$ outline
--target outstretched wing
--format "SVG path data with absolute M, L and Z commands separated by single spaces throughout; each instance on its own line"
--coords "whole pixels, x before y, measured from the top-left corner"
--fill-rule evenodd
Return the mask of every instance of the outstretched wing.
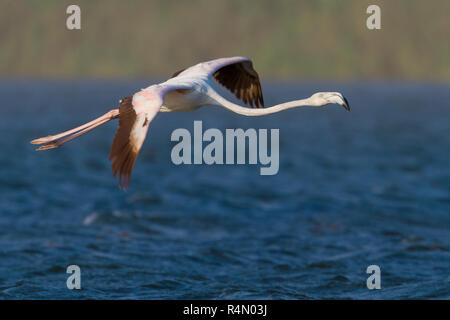
M 119 110 L 119 125 L 111 147 L 109 158 L 112 162 L 112 169 L 114 176 L 119 175 L 119 184 L 121 188 L 126 189 L 129 183 L 130 178 L 136 159 L 146 137 L 150 123 L 159 111 L 163 103 L 165 94 L 171 90 L 187 88 L 186 86 L 172 85 L 156 85 L 145 89 L 131 96 L 126 97 L 120 101 Z
M 251 60 L 244 60 L 244 61 L 226 64 L 213 73 L 213 77 L 221 84 L 232 92 L 237 98 L 242 100 L 245 103 L 258 108 L 264 106 L 263 96 L 260 82 L 258 74 L 254 69 Z
M 129 96 L 121 100 L 119 107 L 119 125 L 112 144 L 109 158 L 112 162 L 112 169 L 114 177 L 119 173 L 119 186 L 125 189 L 128 186 L 130 177 L 137 157 L 140 149 L 146 137 L 150 121 L 149 117 L 152 116 L 145 113 L 137 114 L 132 104 L 133 96 Z
M 239 57 L 222 58 L 200 63 L 191 67 L 175 72 L 171 77 L 205 74 L 216 79 L 221 84 L 233 93 L 236 97 L 244 102 L 256 107 L 264 107 L 264 101 L 259 76 L 253 67 L 252 62 L 249 58 L 237 56 Z

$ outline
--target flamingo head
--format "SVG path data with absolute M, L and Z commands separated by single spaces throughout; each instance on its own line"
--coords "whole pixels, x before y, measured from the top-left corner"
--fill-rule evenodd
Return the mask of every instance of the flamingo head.
M 310 97 L 310 101 L 312 106 L 318 106 L 316 107 L 324 106 L 328 104 L 338 104 L 342 106 L 348 111 L 350 111 L 350 107 L 348 102 L 347 100 L 341 93 L 337 92 L 319 92 L 314 94 Z

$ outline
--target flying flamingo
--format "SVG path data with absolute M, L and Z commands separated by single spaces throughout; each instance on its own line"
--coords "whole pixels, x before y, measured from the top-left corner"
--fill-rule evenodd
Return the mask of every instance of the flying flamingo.
M 119 186 L 125 189 L 128 185 L 131 173 L 138 154 L 146 137 L 150 123 L 158 112 L 169 112 L 190 111 L 206 105 L 211 105 L 223 107 L 233 112 L 247 116 L 260 116 L 274 113 L 296 107 L 308 106 L 319 107 L 329 104 L 339 104 L 349 111 L 350 107 L 345 97 L 340 92 L 319 92 L 314 94 L 309 98 L 287 102 L 263 109 L 248 108 L 232 103 L 217 93 L 213 88 L 212 82 L 213 78 L 228 89 L 239 99 L 257 108 L 264 105 L 262 90 L 257 72 L 253 68 L 251 60 L 245 57 L 229 57 L 200 63 L 177 72 L 169 79 L 163 83 L 152 85 L 130 96 L 123 98 L 119 103 L 118 109 L 112 109 L 101 117 L 68 131 L 58 134 L 33 140 L 31 144 L 43 144 L 35 150 L 45 150 L 56 148 L 69 141 L 80 136 L 97 127 L 119 117 L 119 125 L 111 146 L 109 158 L 112 162 L 112 169 L 114 177 L 119 173 Z

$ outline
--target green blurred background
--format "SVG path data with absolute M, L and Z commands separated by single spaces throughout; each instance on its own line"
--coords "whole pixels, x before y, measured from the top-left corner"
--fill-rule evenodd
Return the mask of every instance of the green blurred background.
M 177 1 L 173 0 L 131 1 L 110 0 L 106 1 L 0 0 L 0 77 L 70 77 L 94 78 L 166 76 L 181 68 L 201 61 L 224 56 L 242 55 L 251 57 L 262 78 L 281 79 L 335 79 L 339 80 L 380 79 L 429 81 L 450 81 L 450 0 L 421 1 L 413 0 L 378 1 L 354 0 L 312 0 L 308 1 L 266 0 L 250 1 L 220 0 Z M 81 7 L 81 30 L 66 30 L 66 7 L 74 3 Z M 371 3 L 381 6 L 381 30 L 366 29 L 367 8 Z

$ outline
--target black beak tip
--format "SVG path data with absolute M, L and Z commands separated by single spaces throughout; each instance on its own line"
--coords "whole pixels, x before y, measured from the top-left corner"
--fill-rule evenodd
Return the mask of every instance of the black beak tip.
M 343 97 L 345 104 L 343 105 L 346 110 L 349 111 L 350 111 L 350 106 L 346 98 L 344 97 Z

